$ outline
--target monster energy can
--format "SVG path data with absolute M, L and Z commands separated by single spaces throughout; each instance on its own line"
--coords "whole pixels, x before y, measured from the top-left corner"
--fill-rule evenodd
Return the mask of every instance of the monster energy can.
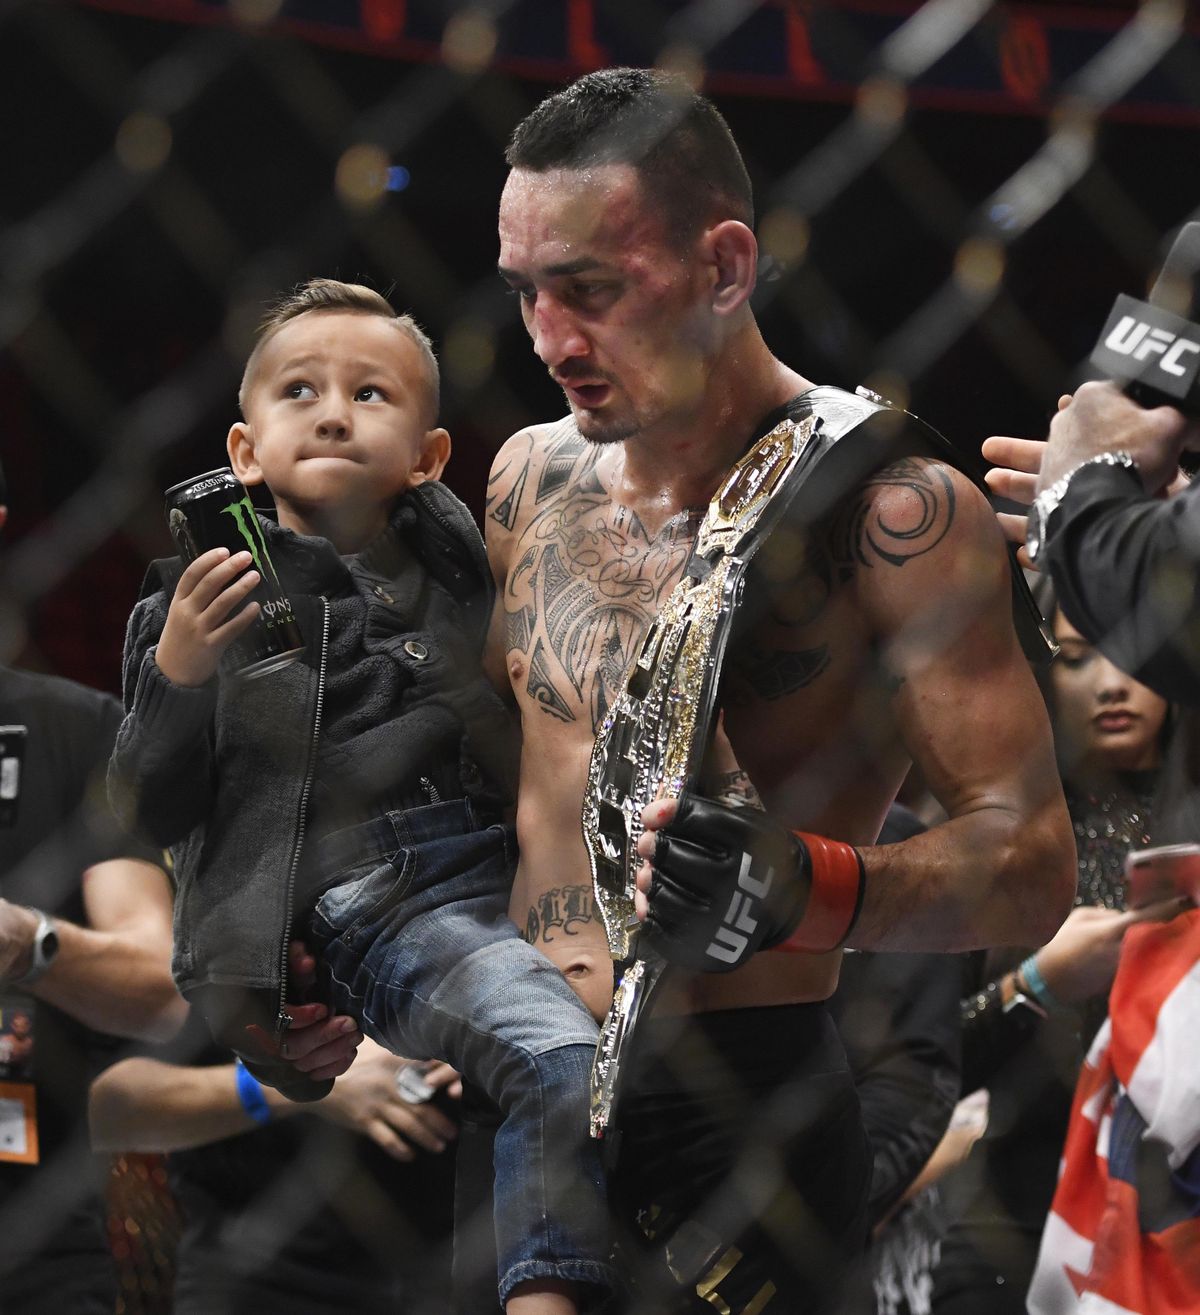
M 168 526 L 182 558 L 189 563 L 208 549 L 224 546 L 232 553 L 249 550 L 261 580 L 249 597 L 261 608 L 257 621 L 231 644 L 222 662 L 243 678 L 257 678 L 296 659 L 303 650 L 303 640 L 288 597 L 284 594 L 272 563 L 259 520 L 246 491 L 229 468 L 221 468 L 171 486 L 165 493 Z

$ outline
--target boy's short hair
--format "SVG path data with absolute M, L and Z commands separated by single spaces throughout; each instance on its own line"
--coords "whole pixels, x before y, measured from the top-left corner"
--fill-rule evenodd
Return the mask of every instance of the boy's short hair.
M 652 69 L 610 68 L 588 74 L 541 102 L 515 129 L 505 155 L 510 167 L 540 173 L 555 168 L 582 169 L 604 164 L 629 164 L 637 170 L 645 195 L 655 203 L 673 235 L 687 239 L 715 220 L 732 218 L 752 226 L 754 218 L 752 187 L 745 164 L 727 123 L 714 105 L 679 76 Z
M 313 278 L 299 285 L 271 306 L 259 324 L 253 345 L 247 360 L 238 394 L 239 407 L 245 419 L 247 400 L 259 359 L 265 346 L 286 323 L 308 312 L 323 311 L 370 314 L 393 322 L 417 347 L 425 368 L 429 398 L 427 429 L 436 425 L 440 404 L 440 377 L 438 365 L 430 339 L 410 315 L 398 313 L 383 295 L 367 286 L 326 278 Z

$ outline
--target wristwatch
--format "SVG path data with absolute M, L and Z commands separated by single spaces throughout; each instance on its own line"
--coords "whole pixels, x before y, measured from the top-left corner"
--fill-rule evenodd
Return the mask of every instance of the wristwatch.
M 1081 470 L 1094 465 L 1120 466 L 1137 473 L 1137 466 L 1132 456 L 1126 451 L 1102 452 L 1078 464 L 1038 495 L 1031 507 L 1027 520 L 1026 549 L 1030 561 L 1036 563 L 1046 541 L 1050 517 L 1064 499 L 1071 481 Z
M 1001 1013 L 1007 1016 L 1015 1010 L 1043 1019 L 1047 1018 L 1047 1011 L 1028 994 L 1018 970 L 1005 975 L 1001 984 Z
M 28 986 L 34 984 L 47 970 L 59 951 L 59 936 L 53 924 L 46 914 L 36 910 L 39 919 L 32 943 L 32 954 L 30 966 L 24 974 L 12 980 L 11 984 L 17 986 Z

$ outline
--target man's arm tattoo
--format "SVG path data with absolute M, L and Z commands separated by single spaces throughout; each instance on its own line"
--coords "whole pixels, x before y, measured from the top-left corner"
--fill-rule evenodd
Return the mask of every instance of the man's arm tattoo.
M 948 474 L 941 466 L 923 459 L 908 458 L 892 464 L 869 480 L 834 520 L 830 540 L 832 556 L 843 579 L 860 567 L 871 569 L 878 563 L 901 567 L 907 562 L 932 550 L 947 533 L 953 521 L 956 506 L 954 487 Z M 890 513 L 882 507 L 874 491 L 887 486 L 902 488 L 914 496 L 904 501 L 908 513 L 898 520 L 893 500 Z

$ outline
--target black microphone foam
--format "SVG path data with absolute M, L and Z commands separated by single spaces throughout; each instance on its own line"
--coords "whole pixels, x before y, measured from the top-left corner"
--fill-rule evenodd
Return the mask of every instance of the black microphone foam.
M 1200 415 L 1200 222 L 1185 223 L 1173 243 L 1147 302 L 1119 295 L 1089 361 L 1103 374 L 1119 382 L 1133 399 L 1143 406 L 1171 405 L 1191 416 Z

